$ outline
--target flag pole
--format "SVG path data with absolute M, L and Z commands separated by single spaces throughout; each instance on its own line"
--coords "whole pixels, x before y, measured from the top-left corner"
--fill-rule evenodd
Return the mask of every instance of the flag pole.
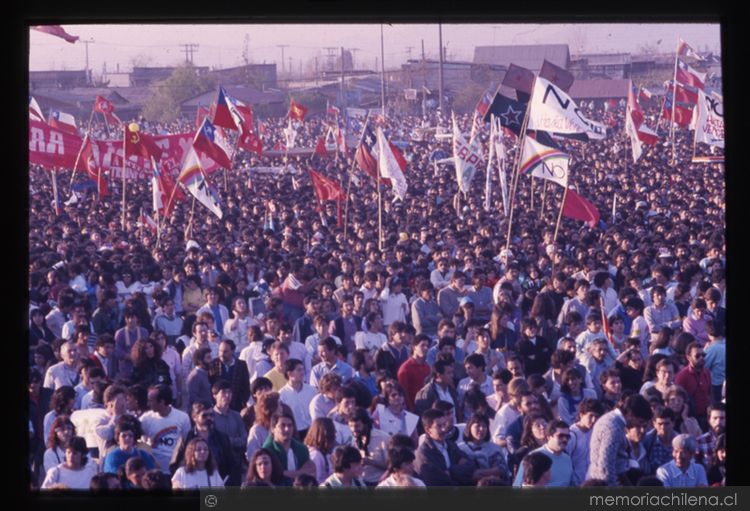
M 86 134 L 79 149 L 74 165 L 70 183 L 71 191 L 72 188 L 77 168 L 83 148 L 85 145 L 86 138 L 90 135 L 92 121 L 94 113 L 93 107 L 88 123 Z
M 515 197 L 518 179 L 520 161 L 523 150 L 523 146 L 529 114 L 532 103 L 534 88 L 536 77 L 535 75 L 532 85 L 532 92 L 529 99 L 528 105 L 525 112 L 522 126 L 518 138 L 519 142 L 514 164 L 514 172 L 512 180 L 512 188 L 508 228 L 506 240 L 506 248 L 510 248 L 511 235 L 514 209 Z
M 672 86 L 673 86 L 673 95 L 671 116 L 671 120 L 670 137 L 672 140 L 672 156 L 671 165 L 674 165 L 676 160 L 675 157 L 675 141 L 676 135 L 675 122 L 676 102 L 677 74 L 677 70 L 679 54 L 679 47 L 681 39 L 678 35 L 678 45 L 675 56 L 674 75 Z
M 359 142 L 355 151 L 355 155 L 352 160 L 352 163 L 350 168 L 347 188 L 347 192 L 345 200 L 344 227 L 344 238 L 347 239 L 348 225 L 348 212 L 349 196 L 351 188 L 352 177 L 355 170 L 356 158 L 356 152 L 362 143 L 369 119 L 369 108 L 366 115 L 365 123 L 359 138 Z
M 530 193 L 531 197 L 530 200 L 530 208 L 533 212 L 534 206 L 534 191 L 535 179 L 533 175 L 531 176 L 530 189 Z
M 187 229 L 186 228 L 185 238 L 190 239 L 192 236 L 193 223 L 195 206 L 196 197 L 194 193 L 192 202 L 191 211 L 190 217 Z M 188 232 L 189 234 L 191 236 L 188 236 Z
M 542 202 L 540 216 L 540 220 L 543 219 L 546 202 L 546 196 L 547 180 L 545 179 L 543 183 L 543 189 Z
M 381 56 L 381 113 L 384 124 L 386 119 L 385 110 L 385 81 L 384 58 L 384 43 L 383 26 L 381 22 L 380 28 Z M 378 172 L 377 174 L 378 178 L 376 181 L 378 192 L 378 207 L 379 229 L 378 242 L 379 250 L 383 250 L 382 243 L 383 245 L 382 232 L 382 198 L 380 182 L 380 167 L 378 167 Z M 383 155 L 379 153 L 379 158 L 383 157 Z
M 613 201 L 612 218 L 612 224 L 615 224 L 616 220 L 616 214 L 617 198 L 617 194 L 615 193 L 613 197 Z
M 553 244 L 557 243 L 556 242 L 558 233 L 560 225 L 565 202 L 567 196 L 568 188 L 569 184 L 567 182 L 564 189 L 563 196 L 555 228 L 553 240 Z
M 489 143 L 487 163 L 486 169 L 485 198 L 484 211 L 489 212 L 491 208 L 491 169 L 494 151 L 494 142 L 493 137 L 498 136 L 494 131 L 494 120 L 493 122 L 494 115 L 491 113 L 491 122 Z
M 122 226 L 122 230 L 125 231 L 125 214 L 126 192 L 125 168 L 126 166 L 126 139 L 129 128 L 128 126 L 124 126 L 123 133 L 123 148 L 122 171 L 122 217 L 121 222 Z

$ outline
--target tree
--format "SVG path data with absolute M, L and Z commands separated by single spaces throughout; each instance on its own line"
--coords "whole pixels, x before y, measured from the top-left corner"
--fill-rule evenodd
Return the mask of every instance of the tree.
M 183 101 L 208 91 L 216 87 L 215 79 L 211 76 L 200 76 L 192 63 L 184 63 L 173 71 L 169 78 L 152 86 L 153 94 L 143 108 L 142 115 L 148 120 L 162 122 L 171 122 L 180 117 L 180 106 Z
M 454 110 L 458 113 L 465 113 L 472 112 L 481 98 L 485 91 L 485 87 L 477 83 L 469 82 L 463 87 L 455 91 L 452 103 Z

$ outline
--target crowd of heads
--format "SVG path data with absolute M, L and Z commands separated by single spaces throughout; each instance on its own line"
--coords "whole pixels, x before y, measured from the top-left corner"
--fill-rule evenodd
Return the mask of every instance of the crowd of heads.
M 385 126 L 391 140 L 403 145 L 409 191 L 402 202 L 385 186 L 381 202 L 372 178 L 356 169 L 353 150 L 327 158 L 237 153 L 236 168 L 209 176 L 221 199 L 222 219 L 190 200 L 179 202 L 155 234 L 139 220 L 142 211 L 151 212 L 152 196 L 149 181 L 127 181 L 123 226 L 122 183 L 111 180 L 109 198 L 83 191 L 56 216 L 49 172 L 33 165 L 29 171 L 29 381 L 32 404 L 32 484 L 55 488 L 43 457 L 62 451 L 66 468 L 94 465 L 90 489 L 134 488 L 155 489 L 172 486 L 176 466 L 187 474 L 220 472 L 222 481 L 248 486 L 375 485 L 513 485 L 550 485 L 550 459 L 540 448 L 577 455 L 569 445 L 594 429 L 598 418 L 616 411 L 641 421 L 628 422 L 627 442 L 646 451 L 617 482 L 628 485 L 664 475 L 657 470 L 672 461 L 681 469 L 697 462 L 719 484 L 724 479 L 723 357 L 725 296 L 724 184 L 722 165 L 692 164 L 688 133 L 677 130 L 673 165 L 670 143 L 648 147 L 637 164 L 628 159 L 623 107 L 602 111 L 583 104 L 584 113 L 607 123 L 610 135 L 600 142 L 559 141 L 571 158 L 572 183 L 602 214 L 598 227 L 564 217 L 554 238 L 562 188 L 519 176 L 510 242 L 496 175 L 489 210 L 484 210 L 484 192 L 477 178 L 469 194 L 459 194 L 452 167 L 435 161 L 438 152 L 451 153 L 449 141 L 411 139 L 423 118 L 394 112 Z M 186 411 L 195 434 L 180 447 L 180 461 L 167 467 L 145 461 L 155 447 L 138 422 L 146 412 L 166 414 L 173 408 Z M 321 171 L 349 192 L 346 202 L 318 204 L 304 169 Z M 117 421 L 105 439 L 96 431 L 77 432 L 71 415 L 98 408 Z M 219 460 L 207 432 L 226 428 L 233 411 L 246 438 L 227 448 Z M 451 467 L 469 466 L 466 473 L 451 468 L 448 483 L 429 472 L 425 445 L 444 445 Z M 112 448 L 140 449 L 148 455 L 127 458 L 117 474 L 103 471 L 103 459 Z M 311 146 L 328 129 L 324 118 L 312 118 L 299 125 L 298 145 Z M 290 469 L 287 453 L 302 446 L 327 468 L 312 470 L 300 453 L 300 466 Z M 162 126 L 140 120 L 142 130 L 159 134 L 191 131 L 187 121 Z M 281 139 L 285 119 L 268 119 L 266 147 Z M 291 384 L 314 391 L 303 405 L 283 393 Z M 669 457 L 653 454 L 644 441 L 671 443 Z M 257 167 L 288 168 L 274 175 L 254 172 Z M 673 439 L 662 438 L 663 422 L 672 422 Z M 301 408 L 318 414 L 300 426 Z M 596 484 L 585 472 L 572 485 Z M 381 430 L 397 445 L 379 444 Z M 467 133 L 472 116 L 457 117 Z M 479 141 L 487 147 L 488 130 L 479 130 Z M 505 135 L 512 162 L 514 140 Z M 248 368 L 236 377 L 235 363 Z

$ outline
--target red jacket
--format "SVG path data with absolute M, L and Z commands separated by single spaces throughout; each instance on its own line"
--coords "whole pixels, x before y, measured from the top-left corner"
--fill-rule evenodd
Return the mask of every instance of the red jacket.
M 707 409 L 711 401 L 711 380 L 710 373 L 707 369 L 703 368 L 698 372 L 688 366 L 679 371 L 675 377 L 675 384 L 680 386 L 685 390 L 692 401 L 693 407 L 693 414 L 696 416 L 705 416 L 707 413 Z
M 400 385 L 405 389 L 406 397 L 406 406 L 409 411 L 414 411 L 414 402 L 416 395 L 424 385 L 431 372 L 429 364 L 417 362 L 413 357 L 409 357 L 400 367 L 397 374 L 397 378 Z

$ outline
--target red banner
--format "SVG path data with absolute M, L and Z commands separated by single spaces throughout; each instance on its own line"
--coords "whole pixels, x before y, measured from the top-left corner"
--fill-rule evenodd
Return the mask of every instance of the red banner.
M 42 122 L 29 120 L 29 162 L 49 168 L 72 169 L 82 144 L 81 137 L 70 135 L 55 129 Z M 92 140 L 81 153 L 78 169 L 86 170 L 92 175 L 96 175 L 100 168 L 104 173 L 108 173 L 111 179 L 116 178 L 122 179 L 123 140 Z M 156 145 L 162 149 L 160 161 L 163 171 L 174 178 L 179 174 L 183 157 L 192 144 L 194 133 L 178 134 L 152 137 Z M 150 179 L 152 174 L 150 162 L 138 156 L 128 158 L 125 175 L 125 179 Z M 201 158 L 201 164 L 207 174 L 211 174 L 220 167 L 210 158 Z

